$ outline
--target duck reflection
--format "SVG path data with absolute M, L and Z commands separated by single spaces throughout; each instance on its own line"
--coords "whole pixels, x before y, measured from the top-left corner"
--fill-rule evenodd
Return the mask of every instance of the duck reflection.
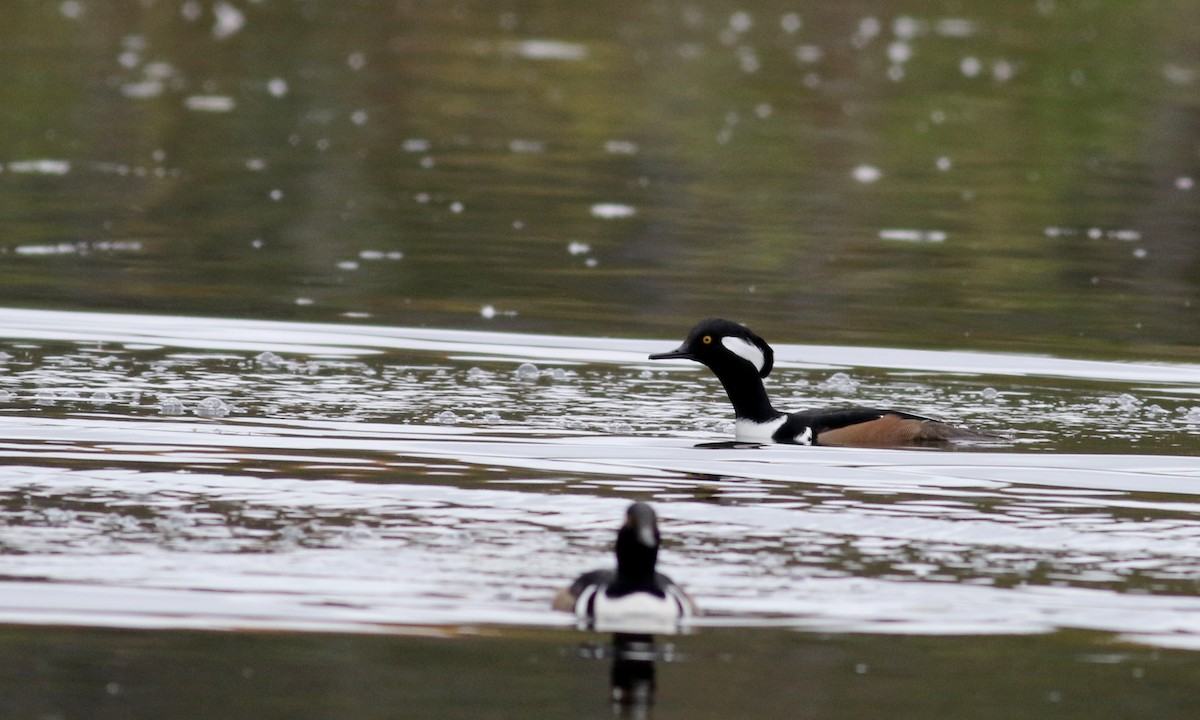
M 609 677 L 610 697 L 615 716 L 626 718 L 645 718 L 655 702 L 657 689 L 656 666 L 657 661 L 670 662 L 676 658 L 674 644 L 659 644 L 653 635 L 640 633 L 613 633 L 609 645 L 589 644 L 581 648 L 581 654 L 589 659 L 611 660 Z
M 615 709 L 632 716 L 652 706 L 656 695 L 656 683 L 655 662 L 658 656 L 658 650 L 653 635 L 614 633 L 612 639 L 612 662 L 610 676 L 611 700 Z

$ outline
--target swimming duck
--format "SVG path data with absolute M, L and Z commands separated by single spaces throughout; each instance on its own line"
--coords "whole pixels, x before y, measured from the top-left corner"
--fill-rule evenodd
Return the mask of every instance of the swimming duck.
M 893 447 L 938 444 L 963 441 L 999 441 L 1003 437 L 949 424 L 936 419 L 898 410 L 857 407 L 811 410 L 788 413 L 777 410 L 771 404 L 762 381 L 773 368 L 773 350 L 761 337 L 742 325 L 724 319 L 710 318 L 695 325 L 682 345 L 675 350 L 649 355 L 650 360 L 689 359 L 706 365 L 720 380 L 735 411 L 736 440 L 746 442 L 766 442 L 832 446 Z
M 655 571 L 660 540 L 655 511 L 646 502 L 635 502 L 627 509 L 624 523 L 618 532 L 615 545 L 616 569 L 595 570 L 581 575 L 568 587 L 559 592 L 553 602 L 553 609 L 574 612 L 580 620 L 596 630 L 620 630 L 638 632 L 669 632 L 696 612 L 694 604 L 684 591 L 666 576 Z

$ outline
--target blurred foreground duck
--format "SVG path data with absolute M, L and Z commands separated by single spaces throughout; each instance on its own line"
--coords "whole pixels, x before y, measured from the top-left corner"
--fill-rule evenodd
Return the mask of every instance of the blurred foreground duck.
M 618 532 L 615 546 L 616 568 L 591 571 L 578 577 L 571 586 L 559 592 L 553 602 L 553 609 L 573 612 L 592 629 L 603 631 L 650 632 L 672 632 L 682 621 L 697 613 L 693 602 L 669 577 L 655 571 L 660 540 L 655 511 L 645 502 L 635 502 L 627 509 L 625 521 Z
M 722 384 L 735 410 L 737 441 L 768 442 L 808 445 L 875 447 L 895 447 L 968 442 L 995 442 L 1005 440 L 1002 436 L 956 426 L 931 418 L 897 410 L 856 407 L 800 411 L 788 413 L 774 409 L 762 381 L 773 368 L 773 350 L 763 339 L 744 326 L 724 319 L 712 318 L 697 323 L 681 346 L 675 350 L 649 355 L 650 360 L 689 359 L 703 364 L 713 371 Z

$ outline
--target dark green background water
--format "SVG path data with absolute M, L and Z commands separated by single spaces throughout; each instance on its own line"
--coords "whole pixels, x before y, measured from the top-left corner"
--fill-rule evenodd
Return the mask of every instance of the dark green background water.
M 3 632 L 0 711 L 8 718 L 75 717 L 112 718 L 208 717 L 235 718 L 600 718 L 616 716 L 608 701 L 610 661 L 591 657 L 608 643 L 603 637 L 560 632 L 520 633 L 454 639 L 202 634 L 83 630 L 50 633 L 34 628 Z M 674 660 L 656 662 L 657 700 L 648 715 L 660 718 L 1068 718 L 1193 718 L 1200 678 L 1192 654 L 1099 644 L 1090 635 L 973 638 L 830 636 L 742 629 L 706 632 L 670 640 Z
M 977 4 L 954 2 L 637 2 L 596 5 L 524 2 L 26 2 L 8 8 L 0 35 L 0 249 L 2 300 L 14 305 L 324 320 L 369 315 L 377 323 L 667 337 L 709 313 L 736 317 L 780 341 L 1041 350 L 1066 355 L 1193 358 L 1200 333 L 1192 305 L 1197 296 L 1200 152 L 1200 14 L 1191 2 L 1058 0 Z M 941 243 L 880 239 L 889 229 L 944 233 Z M 70 163 L 65 175 L 13 170 L 40 158 Z M 20 247 L 78 244 L 78 251 L 21 255 Z M 598 217 L 598 203 L 632 207 L 631 217 Z M 863 165 L 879 171 L 874 183 L 855 179 Z M 570 242 L 588 243 L 591 252 L 570 255 Z M 501 313 L 489 323 L 479 313 L 486 304 Z

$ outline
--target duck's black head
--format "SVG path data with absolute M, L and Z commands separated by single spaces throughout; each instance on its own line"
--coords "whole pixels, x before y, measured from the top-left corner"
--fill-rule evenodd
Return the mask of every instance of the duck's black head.
M 655 513 L 651 506 L 643 502 L 635 502 L 627 509 L 625 522 L 619 531 L 616 544 L 617 575 L 629 579 L 654 575 L 660 538 Z
M 739 373 L 752 369 L 760 378 L 764 378 L 770 373 L 773 366 L 773 350 L 763 339 L 745 327 L 734 322 L 718 318 L 702 320 L 695 325 L 682 345 L 673 351 L 649 355 L 649 359 L 691 359 L 707 366 L 720 376 L 728 372 Z

